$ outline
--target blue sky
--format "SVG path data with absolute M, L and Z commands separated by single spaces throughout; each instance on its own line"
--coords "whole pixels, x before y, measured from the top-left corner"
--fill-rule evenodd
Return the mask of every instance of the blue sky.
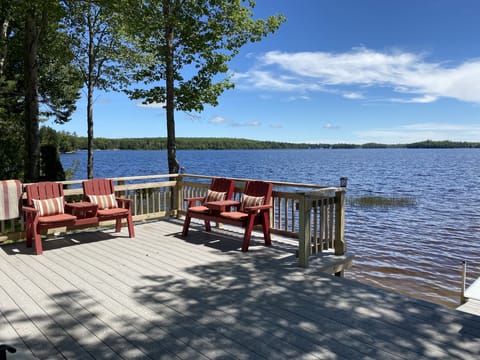
M 176 137 L 229 137 L 292 142 L 360 144 L 370 142 L 394 144 L 427 140 L 480 141 L 480 0 L 257 0 L 255 16 L 262 17 L 279 13 L 284 14 L 287 20 L 276 33 L 257 43 L 246 45 L 230 65 L 236 84 L 235 89 L 226 91 L 220 98 L 218 107 L 208 107 L 200 114 L 176 113 Z M 165 111 L 158 104 L 146 107 L 122 94 L 97 92 L 94 108 L 94 137 L 166 137 Z M 72 120 L 64 125 L 47 125 L 86 137 L 86 101 L 81 99 Z

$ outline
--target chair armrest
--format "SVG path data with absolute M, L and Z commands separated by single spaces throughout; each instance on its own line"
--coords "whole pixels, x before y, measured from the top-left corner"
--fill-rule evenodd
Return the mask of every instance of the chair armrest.
M 32 207 L 27 206 L 23 206 L 22 208 L 25 213 L 36 215 L 38 212 L 38 210 Z
M 260 212 L 268 210 L 274 207 L 271 205 L 258 205 L 256 206 L 246 207 L 244 210 L 244 212 L 251 213 Z
M 122 198 L 116 198 L 117 203 L 119 207 L 125 208 L 128 209 L 130 208 L 131 200 L 132 199 Z
M 184 198 L 184 201 L 187 202 L 188 202 L 187 208 L 189 208 L 193 206 L 195 202 L 203 202 L 205 199 L 205 197 L 192 197 L 188 198 Z

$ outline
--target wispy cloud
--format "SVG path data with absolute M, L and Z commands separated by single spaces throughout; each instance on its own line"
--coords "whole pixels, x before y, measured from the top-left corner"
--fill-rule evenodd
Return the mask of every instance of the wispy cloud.
M 289 103 L 290 102 L 299 101 L 307 101 L 311 99 L 310 97 L 305 95 L 300 95 L 302 96 L 292 96 L 288 98 Z
M 260 126 L 262 122 L 256 121 L 238 122 L 233 120 L 218 116 L 209 120 L 210 123 L 215 124 L 225 124 L 234 127 L 253 127 Z
M 408 103 L 428 103 L 435 102 L 438 98 L 438 97 L 430 95 L 424 95 L 424 96 L 407 99 L 395 98 L 389 99 L 393 102 Z
M 231 122 L 230 125 L 236 127 L 256 127 L 261 125 L 261 122 L 257 121 L 250 121 L 246 122 Z
M 258 63 L 248 72 L 236 75 L 236 79 L 240 86 L 266 90 L 306 92 L 319 91 L 337 92 L 346 98 L 353 99 L 367 98 L 368 89 L 372 87 L 381 87 L 401 96 L 386 98 L 387 101 L 397 101 L 423 103 L 433 102 L 442 97 L 451 98 L 467 102 L 480 103 L 480 59 L 474 59 L 451 67 L 447 63 L 427 62 L 425 54 L 416 54 L 397 50 L 381 52 L 364 48 L 356 48 L 344 53 L 306 52 L 291 53 L 276 51 L 267 52 L 258 59 Z M 345 86 L 352 88 L 358 87 L 358 91 L 342 91 Z
M 214 124 L 218 124 L 227 123 L 229 122 L 229 120 L 225 118 L 217 116 L 217 117 L 212 118 L 209 122 Z
M 374 142 L 387 143 L 391 144 L 398 143 L 408 143 L 427 140 L 426 139 L 437 141 L 449 140 L 454 141 L 471 141 L 476 142 L 480 136 L 480 125 L 464 124 L 425 123 L 417 123 L 408 125 L 385 128 L 379 128 L 356 132 L 355 134 L 359 139 L 359 143 Z
M 363 99 L 365 98 L 363 94 L 356 92 L 347 92 L 342 94 L 343 97 L 349 99 Z

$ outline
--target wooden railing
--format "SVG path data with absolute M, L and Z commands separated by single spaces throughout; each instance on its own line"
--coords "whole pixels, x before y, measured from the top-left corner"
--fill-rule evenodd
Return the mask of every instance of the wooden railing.
M 308 259 L 313 254 L 331 250 L 337 255 L 343 255 L 346 251 L 344 237 L 345 189 L 340 187 L 329 187 L 312 184 L 305 184 L 271 181 L 275 187 L 272 196 L 272 207 L 270 219 L 272 232 L 296 239 L 299 243 L 298 252 L 300 266 L 308 267 Z M 141 221 L 149 219 L 156 219 L 171 216 L 181 217 L 186 211 L 184 198 L 189 197 L 206 195 L 212 177 L 192 174 L 167 174 L 132 177 L 113 178 L 117 196 L 128 198 L 132 200 L 132 213 L 134 221 Z M 22 219 L 0 221 L 0 241 L 11 240 L 18 240 L 24 237 L 24 225 Z M 67 202 L 78 201 L 82 199 L 81 180 L 61 182 L 65 184 L 64 192 Z M 234 198 L 239 200 L 245 183 L 248 179 L 235 178 L 236 185 Z

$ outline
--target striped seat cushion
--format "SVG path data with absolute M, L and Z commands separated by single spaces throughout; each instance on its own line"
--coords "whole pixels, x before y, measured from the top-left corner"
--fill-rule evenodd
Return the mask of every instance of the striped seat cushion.
M 34 207 L 38 212 L 38 216 L 44 216 L 55 215 L 64 213 L 64 197 L 62 196 L 60 197 L 40 200 L 38 199 L 32 199 Z
M 112 193 L 113 194 L 103 195 L 90 195 L 88 196 L 90 201 L 91 202 L 98 205 L 98 210 L 109 209 L 118 208 L 118 205 L 114 194 Z

